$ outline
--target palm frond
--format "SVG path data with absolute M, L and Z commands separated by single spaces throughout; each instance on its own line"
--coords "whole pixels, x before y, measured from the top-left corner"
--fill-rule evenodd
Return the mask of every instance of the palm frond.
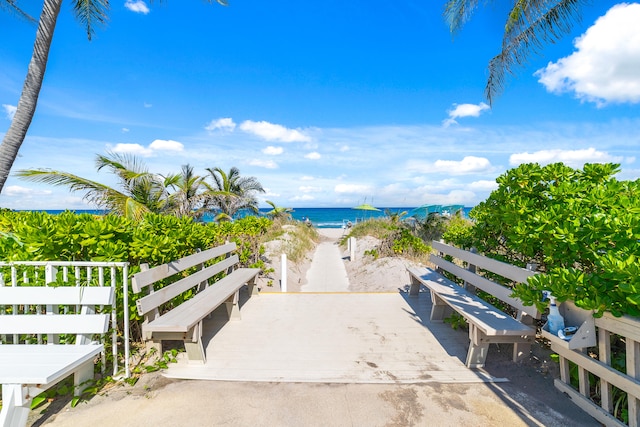
M 74 0 L 73 5 L 73 10 L 76 17 L 86 28 L 87 37 L 90 41 L 95 32 L 95 25 L 104 25 L 108 18 L 108 11 L 110 7 L 109 0 Z
M 443 16 L 450 29 L 450 32 L 454 34 L 462 28 L 466 22 L 468 22 L 477 8 L 478 0 L 449 0 L 445 5 Z
M 0 9 L 4 9 L 9 11 L 10 13 L 14 13 L 21 18 L 26 20 L 31 23 L 37 23 L 36 19 L 31 16 L 23 10 L 17 5 L 15 0 L 0 0 Z
M 485 96 L 489 104 L 504 90 L 507 74 L 513 74 L 512 67 L 525 65 L 531 54 L 538 54 L 544 45 L 556 42 L 561 36 L 570 32 L 572 26 L 580 20 L 580 7 L 586 0 L 563 0 L 559 2 L 552 2 L 540 0 L 527 1 L 518 0 L 506 23 L 501 52 L 490 60 L 488 68 L 488 77 L 485 89 Z M 540 9 L 549 3 L 556 3 L 547 9 Z
M 80 191 L 86 193 L 83 198 L 100 206 L 112 210 L 117 209 L 117 203 L 113 202 L 128 197 L 121 193 L 103 184 L 90 180 L 65 172 L 46 169 L 38 169 L 34 170 L 18 170 L 15 175 L 28 181 L 48 184 L 58 186 L 67 186 L 71 192 Z

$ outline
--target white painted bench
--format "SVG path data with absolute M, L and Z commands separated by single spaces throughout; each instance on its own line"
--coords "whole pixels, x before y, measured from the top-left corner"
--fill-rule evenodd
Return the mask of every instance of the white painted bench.
M 0 427 L 20 427 L 26 425 L 32 399 L 70 375 L 74 375 L 74 395 L 80 395 L 94 376 L 94 359 L 104 351 L 104 345 L 94 340 L 95 335 L 104 335 L 109 327 L 110 313 L 100 313 L 97 307 L 114 305 L 114 291 L 113 287 L 90 287 L 0 286 L 0 336 L 2 340 L 0 347 L 0 383 L 2 387 L 2 409 L 0 416 Z M 74 344 L 60 344 L 60 334 L 76 335 Z
M 148 288 L 148 294 L 136 301 L 138 313 L 144 317 L 142 328 L 143 338 L 151 345 L 161 350 L 163 340 L 176 340 L 183 341 L 189 362 L 207 362 L 202 341 L 202 320 L 224 303 L 230 319 L 236 320 L 240 318 L 239 307 L 239 291 L 244 285 L 248 286 L 249 296 L 257 295 L 256 278 L 260 272 L 260 268 L 237 268 L 239 260 L 237 254 L 232 254 L 236 249 L 236 243 L 227 244 L 197 253 L 169 263 L 150 268 L 144 266 L 142 271 L 132 276 L 132 288 L 137 294 Z M 183 294 L 192 290 L 196 291 L 195 295 L 167 311 L 161 313 L 162 305 Z M 173 282 L 158 289 L 154 289 L 155 283 L 174 276 L 178 277 Z M 212 283 L 208 280 L 222 272 L 227 272 L 226 276 Z M 227 257 L 205 268 L 204 263 L 222 257 Z M 200 268 L 186 276 L 185 270 L 195 267 Z
M 476 273 L 476 268 L 494 273 L 513 282 L 523 282 L 535 272 L 486 257 L 439 242 L 433 241 L 432 248 L 440 254 L 431 254 L 430 261 L 437 266 L 438 273 L 428 268 L 408 267 L 411 283 L 410 296 L 417 296 L 422 285 L 430 291 L 432 303 L 432 309 L 430 318 L 431 322 L 441 322 L 455 311 L 468 321 L 470 344 L 465 365 L 470 368 L 480 368 L 484 366 L 490 343 L 514 343 L 513 360 L 518 361 L 528 356 L 536 334 L 535 321 L 541 317 L 535 306 L 526 306 L 518 299 L 511 297 L 511 289 Z M 480 289 L 512 307 L 518 315 L 513 317 L 478 297 L 473 289 Z M 465 287 L 451 281 L 438 272 L 446 271 L 465 281 Z M 467 264 L 467 269 L 445 259 L 445 254 Z

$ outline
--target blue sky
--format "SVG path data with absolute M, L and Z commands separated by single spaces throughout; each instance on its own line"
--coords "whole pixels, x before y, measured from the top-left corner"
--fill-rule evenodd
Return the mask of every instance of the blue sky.
M 111 151 L 140 155 L 152 172 L 166 175 L 189 163 L 202 175 L 207 167 L 239 168 L 243 175 L 256 176 L 268 192 L 260 197 L 288 207 L 350 207 L 365 201 L 381 207 L 429 204 L 476 204 L 487 197 L 499 175 L 523 162 L 563 162 L 577 168 L 588 162 L 621 162 L 620 180 L 640 178 L 640 55 L 640 4 L 600 1 L 584 8 L 583 19 L 569 36 L 533 55 L 525 68 L 519 68 L 491 109 L 484 103 L 483 94 L 488 60 L 499 52 L 506 9 L 498 4 L 479 9 L 473 20 L 453 38 L 442 19 L 443 2 L 355 0 L 322 2 L 231 0 L 228 8 L 198 0 L 153 2 L 112 0 L 109 20 L 89 42 L 66 1 L 59 18 L 38 109 L 13 170 L 47 168 L 65 171 L 115 186 L 109 173 L 95 171 L 94 156 Z M 9 126 L 31 55 L 35 26 L 0 10 L 0 107 L 0 136 Z M 0 197 L 0 206 L 18 209 L 90 208 L 79 193 L 70 193 L 67 189 L 35 184 L 10 176 Z M 38 6 L 22 2 L 27 10 L 38 17 Z

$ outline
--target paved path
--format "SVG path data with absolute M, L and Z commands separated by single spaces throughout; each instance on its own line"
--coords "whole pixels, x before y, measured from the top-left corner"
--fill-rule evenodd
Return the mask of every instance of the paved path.
M 319 243 L 313 256 L 311 265 L 306 275 L 307 284 L 301 287 L 301 292 L 347 292 L 349 287 L 349 280 L 342 256 L 340 248 L 335 241 L 327 241 Z
M 426 293 L 411 298 L 405 293 L 263 293 L 247 301 L 241 308 L 242 319 L 238 321 L 227 321 L 225 311 L 220 310 L 204 325 L 207 361 L 204 365 L 181 363 L 171 364 L 165 375 L 172 378 L 244 381 L 310 382 L 325 383 L 473 383 L 497 380 L 480 370 L 469 370 L 464 365 L 468 338 L 466 333 L 455 333 L 447 323 L 429 323 L 430 298 Z

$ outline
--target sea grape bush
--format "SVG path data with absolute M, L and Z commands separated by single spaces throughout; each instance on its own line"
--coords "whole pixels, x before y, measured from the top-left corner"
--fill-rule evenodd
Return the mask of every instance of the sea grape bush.
M 198 223 L 187 217 L 181 218 L 167 215 L 147 214 L 141 222 L 114 215 L 99 216 L 88 214 L 76 214 L 68 211 L 55 215 L 39 212 L 0 210 L 0 261 L 45 261 L 49 260 L 72 261 L 97 261 L 130 262 L 129 274 L 139 271 L 140 264 L 159 265 L 192 254 L 198 249 L 206 249 L 231 241 L 236 242 L 241 266 L 263 267 L 261 237 L 269 230 L 272 220 L 261 217 L 249 217 L 226 223 Z M 140 296 L 129 291 L 130 308 L 129 317 L 134 323 L 140 320 L 135 307 L 135 300 Z M 117 286 L 118 307 L 122 307 L 122 287 Z M 123 319 L 123 313 L 118 313 L 118 318 Z
M 613 177 L 619 170 L 619 164 L 586 164 L 582 170 L 571 168 L 561 163 L 543 166 L 536 164 L 524 164 L 508 171 L 497 179 L 499 186 L 489 197 L 469 213 L 475 224 L 470 230 L 455 230 L 446 236 L 451 242 L 464 247 L 475 247 L 482 253 L 523 267 L 528 263 L 536 263 L 541 273 L 514 288 L 514 295 L 527 304 L 535 304 L 542 309 L 541 290 L 550 290 L 560 301 L 572 300 L 580 307 L 594 311 L 596 316 L 601 316 L 606 310 L 617 316 L 624 314 L 640 316 L 640 181 L 619 181 Z

